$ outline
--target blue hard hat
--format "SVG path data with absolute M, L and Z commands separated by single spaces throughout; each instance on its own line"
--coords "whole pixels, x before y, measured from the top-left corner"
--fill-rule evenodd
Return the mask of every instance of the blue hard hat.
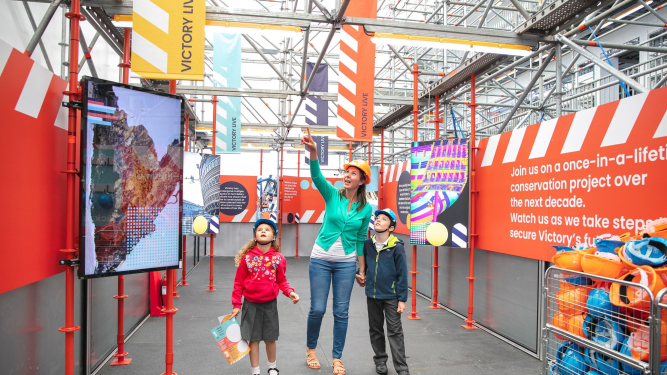
M 623 246 L 625 243 L 622 241 L 603 239 L 595 239 L 594 242 L 597 251 L 602 252 L 611 253 L 615 253 L 615 249 Z
M 619 307 L 612 304 L 610 300 L 609 293 L 608 291 L 602 288 L 596 288 L 591 291 L 588 296 L 587 304 L 587 308 L 589 311 L 588 316 L 595 318 L 612 317 L 617 316 L 619 311 Z
M 255 233 L 258 226 L 262 224 L 266 224 L 270 225 L 273 229 L 275 235 L 278 232 L 276 224 L 273 220 L 263 218 L 256 221 L 254 226 L 253 229 L 253 234 Z
M 619 375 L 620 366 L 619 362 L 601 354 L 589 348 L 586 348 L 584 354 L 585 363 L 598 373 L 608 375 Z
M 557 253 L 571 251 L 576 250 L 570 247 L 557 245 L 552 245 L 552 247 L 556 249 Z
M 642 375 L 645 373 L 641 370 L 631 366 L 624 363 L 621 363 L 621 368 L 623 372 L 629 375 Z M 625 355 L 629 357 L 632 357 L 629 347 L 627 346 L 627 342 L 630 337 L 628 336 L 623 342 L 619 350 L 620 353 Z
M 588 367 L 585 363 L 583 355 L 581 353 L 581 349 L 577 344 L 567 341 L 562 344 L 558 349 L 557 358 L 557 371 L 564 375 L 584 375 Z
M 646 266 L 657 267 L 667 263 L 667 239 L 659 237 L 652 237 L 641 240 L 629 241 L 625 246 L 625 255 L 632 264 L 639 266 Z
M 561 280 L 575 286 L 580 286 L 591 285 L 593 281 L 589 278 L 584 276 L 579 276 L 573 275 L 570 277 L 565 277 Z
M 617 350 L 622 343 L 623 339 L 623 334 L 620 326 L 617 322 L 605 317 L 597 318 L 593 318 L 589 313 L 584 320 L 583 327 L 584 334 L 587 338 L 604 347 L 613 350 Z
M 396 222 L 397 218 L 394 212 L 389 208 L 385 208 L 385 209 L 375 211 L 375 216 L 376 218 L 379 214 L 383 214 L 389 217 L 391 221 L 391 226 L 396 226 Z

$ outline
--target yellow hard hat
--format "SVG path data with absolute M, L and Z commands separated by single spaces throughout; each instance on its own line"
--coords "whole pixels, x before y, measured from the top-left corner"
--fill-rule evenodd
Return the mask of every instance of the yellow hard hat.
M 349 163 L 343 165 L 346 172 L 349 167 L 355 167 L 362 171 L 365 174 L 366 178 L 365 184 L 367 185 L 370 183 L 371 179 L 371 169 L 369 165 L 363 160 L 357 159 L 359 160 L 354 160 Z

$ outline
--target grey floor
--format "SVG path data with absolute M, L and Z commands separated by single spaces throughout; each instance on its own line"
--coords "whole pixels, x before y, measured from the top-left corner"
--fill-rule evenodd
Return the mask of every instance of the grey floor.
M 421 320 L 413 321 L 403 317 L 406 351 L 411 374 L 454 374 L 458 375 L 505 374 L 540 374 L 539 361 L 481 330 L 468 331 L 461 328 L 462 320 L 446 311 L 429 309 L 427 300 L 418 297 L 417 306 Z M 235 270 L 232 258 L 215 257 L 215 292 L 206 292 L 209 275 L 209 262 L 207 257 L 188 275 L 189 286 L 178 287 L 181 297 L 174 302 L 179 310 L 174 317 L 174 371 L 181 375 L 196 374 L 251 374 L 248 356 L 234 365 L 228 365 L 209 331 L 217 325 L 217 317 L 231 312 L 231 295 Z M 309 305 L 308 258 L 294 259 L 288 260 L 287 278 L 302 299 L 296 306 L 282 294 L 278 297 L 281 329 L 278 344 L 278 367 L 283 375 L 302 374 L 332 374 L 331 359 L 333 321 L 330 301 L 322 326 L 317 355 L 322 365 L 321 370 L 310 370 L 305 363 L 306 322 Z M 147 320 L 130 339 L 125 347 L 133 361 L 129 366 L 111 366 L 107 363 L 98 373 L 102 375 L 147 374 L 159 374 L 165 371 L 165 319 L 156 317 Z M 368 334 L 365 296 L 362 288 L 355 286 L 352 296 L 347 340 L 343 358 L 348 374 L 375 374 Z M 267 373 L 265 349 L 261 344 L 260 367 L 263 375 Z M 395 372 L 389 363 L 390 374 Z

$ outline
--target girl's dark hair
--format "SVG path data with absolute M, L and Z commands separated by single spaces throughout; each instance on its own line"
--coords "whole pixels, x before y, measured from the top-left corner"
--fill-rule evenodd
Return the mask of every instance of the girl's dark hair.
M 367 202 L 366 186 L 365 182 L 368 177 L 364 172 L 360 170 L 361 174 L 361 179 L 362 183 L 359 187 L 357 191 L 357 199 L 358 205 L 356 210 L 359 212 L 366 206 Z M 343 188 L 338 190 L 341 198 L 345 196 L 345 188 Z

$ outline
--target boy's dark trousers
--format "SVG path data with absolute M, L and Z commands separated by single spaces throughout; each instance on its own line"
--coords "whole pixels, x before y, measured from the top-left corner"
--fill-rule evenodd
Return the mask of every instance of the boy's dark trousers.
M 383 300 L 367 297 L 367 305 L 368 311 L 370 339 L 372 347 L 375 353 L 374 360 L 375 364 L 382 363 L 386 363 L 388 358 L 386 350 L 386 344 L 384 332 L 384 324 L 385 318 L 387 325 L 387 335 L 391 350 L 394 367 L 397 372 L 403 370 L 408 370 L 405 353 L 403 329 L 402 331 L 401 314 L 397 313 L 398 305 L 398 299 Z

